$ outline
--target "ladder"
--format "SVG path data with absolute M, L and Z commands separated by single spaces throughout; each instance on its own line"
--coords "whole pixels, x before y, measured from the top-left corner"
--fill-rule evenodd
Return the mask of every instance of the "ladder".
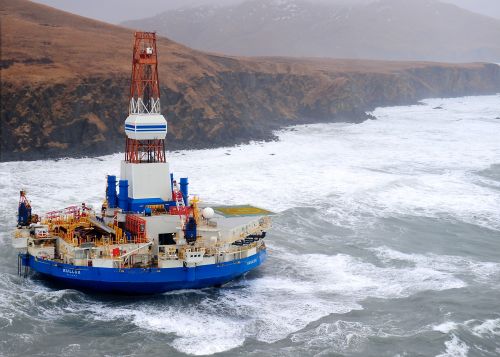
M 183 214 L 185 210 L 185 205 L 182 193 L 176 186 L 174 189 L 174 197 L 178 214 L 181 222 L 181 226 L 185 225 L 184 224 Z

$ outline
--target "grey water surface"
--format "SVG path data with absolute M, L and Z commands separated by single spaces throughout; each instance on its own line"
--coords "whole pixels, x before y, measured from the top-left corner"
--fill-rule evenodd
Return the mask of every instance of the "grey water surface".
M 26 189 L 35 211 L 44 212 L 84 201 L 99 207 L 104 194 L 106 174 L 118 174 L 122 154 L 96 158 L 0 163 L 0 356 L 173 356 L 213 354 L 228 356 L 500 356 L 500 95 L 491 96 L 424 100 L 420 105 L 377 109 L 373 113 L 377 119 L 358 124 L 323 124 L 299 126 L 279 132 L 280 141 L 208 150 L 167 153 L 176 176 L 190 175 L 191 193 L 198 193 L 205 202 L 255 204 L 277 212 L 267 239 L 269 258 L 262 267 L 220 288 L 174 292 L 156 296 L 125 297 L 94 295 L 56 287 L 34 276 L 24 280 L 17 276 L 16 253 L 10 245 L 20 187 Z

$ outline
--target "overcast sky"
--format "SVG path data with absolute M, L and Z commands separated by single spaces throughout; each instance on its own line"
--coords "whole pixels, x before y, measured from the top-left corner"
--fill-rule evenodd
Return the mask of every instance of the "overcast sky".
M 235 3 L 240 0 L 150 0 L 56 0 L 33 0 L 36 2 L 44 4 L 73 13 L 115 24 L 128 20 L 136 19 L 153 16 L 167 10 L 185 6 L 191 6 L 215 3 Z
M 136 0 L 35 0 L 35 2 L 46 4 L 60 9 L 84 16 L 116 24 L 126 20 L 138 19 L 155 15 L 166 10 L 186 6 L 191 6 L 205 4 L 233 4 L 244 0 Z M 500 0 L 440 0 L 446 2 L 453 3 L 479 13 L 495 17 L 500 18 Z M 341 3 L 346 3 L 365 2 L 371 0 L 309 0 L 314 1 Z

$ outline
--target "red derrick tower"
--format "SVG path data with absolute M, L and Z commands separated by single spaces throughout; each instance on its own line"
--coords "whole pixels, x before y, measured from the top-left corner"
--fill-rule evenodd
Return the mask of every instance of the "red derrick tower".
M 160 93 L 158 75 L 157 48 L 156 43 L 156 34 L 151 32 L 136 32 L 134 42 L 129 103 L 129 115 L 125 123 L 125 131 L 127 135 L 125 155 L 125 161 L 131 163 L 166 163 L 165 152 L 165 140 L 167 129 L 167 123 L 160 110 Z

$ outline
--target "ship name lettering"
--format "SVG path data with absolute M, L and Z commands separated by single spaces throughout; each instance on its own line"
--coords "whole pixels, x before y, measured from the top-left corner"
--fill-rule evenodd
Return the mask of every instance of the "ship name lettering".
M 72 274 L 79 275 L 80 273 L 81 272 L 76 270 L 63 268 L 63 272 L 68 274 Z

